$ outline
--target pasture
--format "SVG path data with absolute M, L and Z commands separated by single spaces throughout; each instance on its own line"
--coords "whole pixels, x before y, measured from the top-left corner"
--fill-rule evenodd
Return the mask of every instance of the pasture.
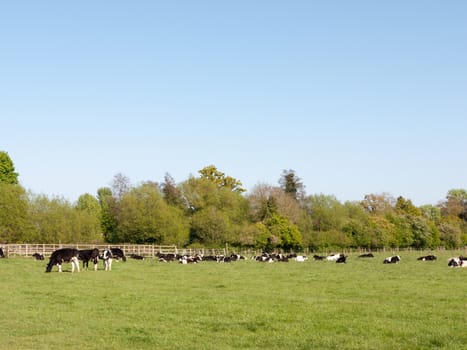
M 422 262 L 415 259 L 426 252 L 400 252 L 402 262 L 385 266 L 381 261 L 390 254 L 378 254 L 372 259 L 358 259 L 357 254 L 348 256 L 347 264 L 309 260 L 304 262 L 262 263 L 250 260 L 228 263 L 204 262 L 197 264 L 160 263 L 156 259 L 136 260 L 114 263 L 112 271 L 104 271 L 101 262 L 98 271 L 89 270 L 71 274 L 71 264 L 64 264 L 62 274 L 55 268 L 48 274 L 44 272 L 47 261 L 35 261 L 29 258 L 0 259 L 1 292 L 0 297 L 0 349 L 7 349 L 184 349 L 391 349 L 465 349 L 467 342 L 467 268 L 447 268 L 447 257 L 466 252 L 435 252 L 439 260 Z

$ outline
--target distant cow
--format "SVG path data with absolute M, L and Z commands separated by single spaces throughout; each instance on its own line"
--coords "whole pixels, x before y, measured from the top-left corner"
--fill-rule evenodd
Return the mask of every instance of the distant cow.
M 309 259 L 307 258 L 309 257 L 302 255 L 297 255 L 294 259 L 298 262 L 303 262 Z
M 104 268 L 105 271 L 111 271 L 112 265 L 113 254 L 111 249 L 105 249 L 102 254 L 101 259 L 103 260 Z
M 57 265 L 59 272 L 62 272 L 62 262 L 71 262 L 72 266 L 72 272 L 74 272 L 75 268 L 80 272 L 78 257 L 79 255 L 79 250 L 74 248 L 63 248 L 54 251 L 51 255 L 49 262 L 46 268 L 46 272 L 51 272 L 53 265 Z
M 113 258 L 117 260 L 118 260 L 121 258 L 125 263 L 126 259 L 125 255 L 122 249 L 118 248 L 110 248 L 112 255 Z
M 327 258 L 325 256 L 315 255 L 317 254 L 313 255 L 313 259 L 316 260 L 323 260 Z
M 437 259 L 437 257 L 433 255 L 425 255 L 427 256 L 422 256 L 418 258 L 417 259 L 417 260 L 422 261 L 433 261 Z
M 83 261 L 83 269 L 88 268 L 89 260 L 90 262 L 91 259 L 94 264 L 94 270 L 97 271 L 98 265 L 99 254 L 99 250 L 96 248 L 92 249 L 79 250 L 79 254 L 78 258 Z
M 449 267 L 467 267 L 467 257 L 460 256 L 458 257 L 450 258 L 448 264 Z
M 44 256 L 43 255 L 38 253 L 35 253 L 31 256 L 36 260 L 44 260 Z
M 0 258 L 4 258 L 5 256 L 3 250 L 2 246 L 1 248 L 0 246 Z
M 144 260 L 144 257 L 140 255 L 134 254 L 130 254 L 130 258 L 138 260 Z
M 392 256 L 385 259 L 384 258 L 383 264 L 394 264 L 398 263 L 401 259 L 400 256 L 396 255 L 398 256 Z
M 371 253 L 365 253 L 367 254 L 362 254 L 357 257 L 361 258 L 372 258 L 375 256 Z
M 336 261 L 336 263 L 346 263 L 346 261 L 347 257 L 343 254 L 341 254 L 339 258 Z
M 344 254 L 332 254 L 326 257 L 327 262 L 328 261 L 336 261 L 340 258 L 344 256 Z

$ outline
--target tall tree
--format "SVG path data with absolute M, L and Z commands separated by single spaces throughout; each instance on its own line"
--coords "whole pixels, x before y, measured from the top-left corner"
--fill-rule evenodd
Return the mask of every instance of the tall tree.
M 120 209 L 120 214 L 118 218 L 118 226 L 119 236 L 123 241 L 143 244 L 144 243 L 171 244 L 183 245 L 188 242 L 189 230 L 189 223 L 182 210 L 178 207 L 170 206 L 164 201 L 157 184 L 151 182 L 147 182 L 133 188 L 122 197 L 119 203 Z
M 13 184 L 18 184 L 18 173 L 15 172 L 15 168 L 13 162 L 9 156 L 8 153 L 4 151 L 0 151 L 0 183 Z
M 98 200 L 101 207 L 101 225 L 104 238 L 107 242 L 112 243 L 117 243 L 121 241 L 117 231 L 118 216 L 119 210 L 118 203 L 112 193 L 111 189 L 107 187 L 98 189 Z
M 177 186 L 174 179 L 167 173 L 166 173 L 164 178 L 164 182 L 160 185 L 161 191 L 166 202 L 170 205 L 186 209 L 187 207 L 186 200 L 185 200 L 181 191 Z
M 453 189 L 448 192 L 446 197 L 446 201 L 441 204 L 441 210 L 443 215 L 448 216 L 456 216 L 465 221 L 467 221 L 467 191 L 464 189 Z
M 227 176 L 222 172 L 217 169 L 214 165 L 211 165 L 199 170 L 199 174 L 200 174 L 202 178 L 206 179 L 216 184 L 220 188 L 225 188 L 229 189 L 234 192 L 242 193 L 246 191 L 242 186 L 241 181 L 229 176 Z
M 296 175 L 294 170 L 290 169 L 288 170 L 283 170 L 279 183 L 283 191 L 291 195 L 294 199 L 299 200 L 303 199 L 305 195 L 304 186 L 300 178 Z

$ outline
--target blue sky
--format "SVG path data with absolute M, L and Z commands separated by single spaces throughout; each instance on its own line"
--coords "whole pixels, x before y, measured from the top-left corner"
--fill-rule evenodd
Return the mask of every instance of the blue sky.
M 161 182 L 167 172 L 179 183 L 211 163 L 228 175 L 239 179 L 249 191 L 258 183 L 277 185 L 283 169 L 293 169 L 304 183 L 307 194 L 335 195 L 340 201 L 361 200 L 368 193 L 388 193 L 410 199 L 417 205 L 438 203 L 453 188 L 467 188 L 466 138 L 467 124 L 467 2 L 463 1 L 175 1 L 5 1 L 0 6 L 0 149 L 8 152 L 14 163 L 22 185 L 34 192 L 75 200 L 83 193 L 95 194 L 98 188 L 110 185 L 115 174 L 123 173 L 135 184 L 148 180 Z

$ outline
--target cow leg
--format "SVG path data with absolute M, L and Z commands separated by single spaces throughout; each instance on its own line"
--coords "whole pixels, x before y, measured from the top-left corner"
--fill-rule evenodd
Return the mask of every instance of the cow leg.
M 77 257 L 72 257 L 71 259 L 72 269 L 72 273 L 74 272 L 75 268 L 76 268 L 79 273 L 80 271 L 79 262 Z
M 60 263 L 57 264 L 58 270 L 58 272 L 62 272 L 62 267 Z

